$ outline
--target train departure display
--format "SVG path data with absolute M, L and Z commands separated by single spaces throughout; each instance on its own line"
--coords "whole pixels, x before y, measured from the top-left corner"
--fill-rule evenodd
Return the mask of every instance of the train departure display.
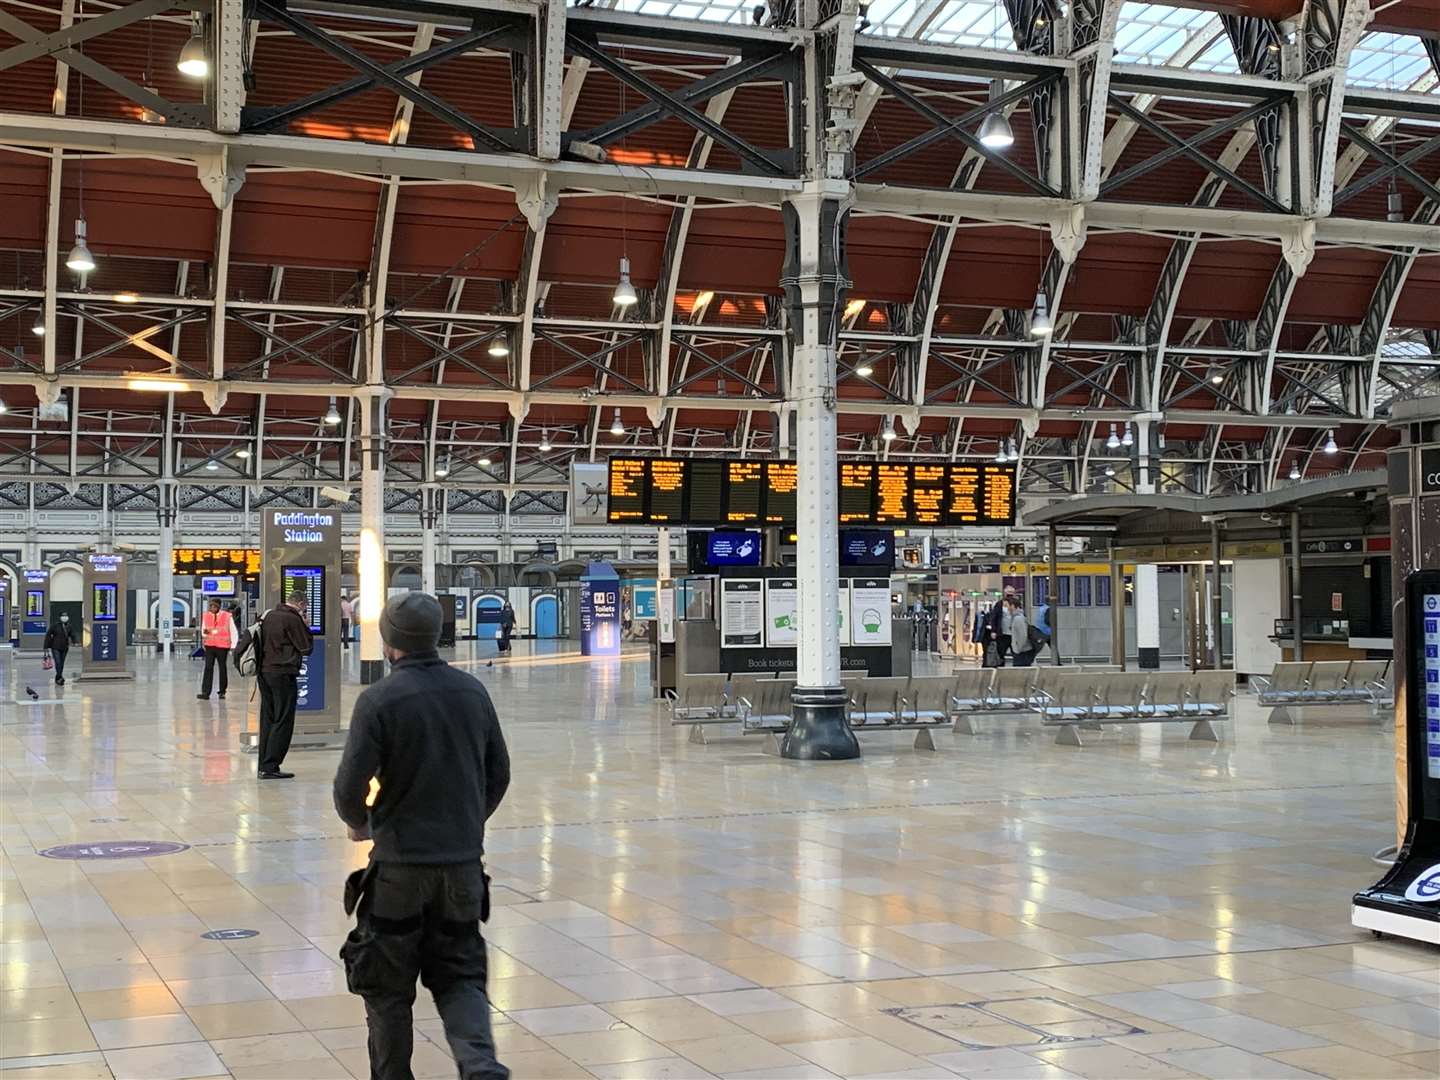
M 607 513 L 608 521 L 614 523 L 643 522 L 647 520 L 646 503 L 646 462 L 642 459 L 612 458 L 609 463 Z
M 875 478 L 874 465 L 869 463 L 843 463 L 839 466 L 838 495 L 838 520 L 842 523 L 867 523 L 873 521 L 875 494 Z
M 724 502 L 724 484 L 725 462 L 718 460 L 684 461 L 687 471 L 687 492 L 689 497 L 686 522 L 698 524 L 720 524 L 725 521 Z
M 789 526 L 795 523 L 799 491 L 798 472 L 795 462 L 724 459 L 626 458 L 610 458 L 608 521 L 613 524 L 724 526 L 762 525 Z M 982 463 L 841 462 L 837 467 L 837 520 L 842 525 L 945 527 L 1014 525 L 1016 510 L 1016 480 L 1014 466 Z
M 764 467 L 765 519 L 767 523 L 781 525 L 793 523 L 796 519 L 798 476 L 798 466 L 792 462 L 773 462 L 766 462 Z
M 647 514 L 649 520 L 659 525 L 684 521 L 685 468 L 682 460 L 654 458 L 647 460 L 649 504 Z
M 725 523 L 735 525 L 755 524 L 762 521 L 762 465 L 760 461 L 727 461 L 726 468 L 727 472 L 725 514 Z
M 911 520 L 917 525 L 941 526 L 945 524 L 945 507 L 947 466 L 940 464 L 916 464 L 911 467 Z

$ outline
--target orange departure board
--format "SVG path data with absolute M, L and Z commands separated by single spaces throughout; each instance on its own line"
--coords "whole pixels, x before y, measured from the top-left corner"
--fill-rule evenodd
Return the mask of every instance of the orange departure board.
M 904 525 L 910 521 L 911 466 L 905 464 L 881 463 L 876 466 L 876 476 L 873 520 L 876 524 L 889 525 Z
M 847 462 L 840 465 L 838 500 L 838 518 L 841 523 L 868 523 L 873 520 L 875 465 L 868 463 L 855 463 Z
M 981 466 L 956 464 L 950 466 L 945 518 L 947 524 L 960 526 L 979 524 L 980 517 Z
M 771 461 L 764 464 L 765 486 L 765 519 L 768 524 L 793 524 L 796 520 L 798 480 L 798 466 L 792 462 L 777 462 Z
M 983 483 L 981 497 L 981 523 L 988 525 L 1013 525 L 1015 517 L 1015 488 L 1016 478 L 1014 469 L 1006 466 L 982 466 Z
M 691 525 L 792 525 L 798 514 L 799 476 L 796 462 L 701 458 L 615 458 L 610 459 L 608 521 L 617 524 Z M 838 522 L 847 525 L 946 527 L 1014 525 L 1016 513 L 1017 487 L 1014 466 L 984 463 L 905 463 L 887 462 L 842 462 L 837 466 Z M 196 573 L 194 556 L 176 553 L 176 572 Z M 244 551 L 230 551 L 230 556 L 244 557 Z
M 623 458 L 613 458 L 609 461 L 608 484 L 607 521 L 611 523 L 643 523 L 646 519 L 645 491 L 646 483 L 646 463 L 645 459 Z
M 172 573 L 179 575 L 224 576 L 233 575 L 252 580 L 258 579 L 261 571 L 261 553 L 259 549 L 241 549 L 175 548 L 172 552 Z
M 939 526 L 945 523 L 945 509 L 947 468 L 943 465 L 916 464 L 912 466 L 910 490 L 911 508 L 911 520 L 917 525 Z
M 758 524 L 763 520 L 762 509 L 763 483 L 761 462 L 747 461 L 728 461 L 726 481 L 726 523 L 735 525 Z
M 651 458 L 646 461 L 649 472 L 648 489 L 647 520 L 659 524 L 681 523 L 685 518 L 684 505 L 686 482 L 686 461 L 675 459 Z

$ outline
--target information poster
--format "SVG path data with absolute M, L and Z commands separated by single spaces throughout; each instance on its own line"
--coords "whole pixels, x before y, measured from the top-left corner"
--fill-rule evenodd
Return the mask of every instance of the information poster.
M 890 584 L 888 578 L 853 578 L 850 583 L 851 641 L 856 646 L 887 646 L 891 644 L 891 613 Z
M 1424 632 L 1423 651 L 1424 658 L 1423 685 L 1426 731 L 1427 777 L 1433 780 L 1440 780 L 1440 594 L 1428 593 L 1424 597 L 1423 628 Z
M 301 669 L 297 677 L 297 711 L 319 711 L 325 709 L 325 644 L 317 640 L 310 654 L 303 659 Z
M 796 647 L 798 643 L 798 581 L 794 578 L 766 578 L 766 645 L 772 647 Z
M 721 647 L 756 647 L 764 644 L 764 610 L 763 579 L 721 579 Z
M 664 644 L 673 644 L 675 640 L 675 619 L 676 599 L 674 586 L 666 584 L 660 587 L 658 595 L 658 615 L 659 641 Z
M 843 579 L 839 582 L 837 608 L 838 644 L 843 647 L 852 644 L 849 626 L 850 596 L 850 587 L 848 579 Z

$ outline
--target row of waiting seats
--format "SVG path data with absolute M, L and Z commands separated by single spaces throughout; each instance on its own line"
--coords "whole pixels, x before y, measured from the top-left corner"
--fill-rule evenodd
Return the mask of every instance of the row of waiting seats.
M 1368 704 L 1378 719 L 1382 708 L 1393 703 L 1393 692 L 1389 684 L 1391 661 L 1381 660 L 1302 661 L 1277 663 L 1269 677 L 1256 677 L 1258 703 L 1272 707 L 1270 722 L 1294 723 L 1290 708 L 1339 705 Z
M 1043 725 L 1059 727 L 1058 744 L 1081 746 L 1080 731 L 1109 723 L 1192 721 L 1191 739 L 1216 740 L 1211 721 L 1228 717 L 1234 690 L 1234 672 L 1125 672 L 1069 666 L 1037 668 L 961 669 L 949 675 L 894 677 L 846 676 L 849 721 L 853 730 L 916 730 L 916 749 L 935 749 L 931 729 L 950 723 L 957 734 L 974 734 L 976 716 L 1004 713 L 1038 713 Z M 704 725 L 737 722 L 745 734 L 779 735 L 790 725 L 792 680 L 741 675 L 681 675 L 677 689 L 667 693 L 672 725 L 690 725 L 692 741 L 705 743 Z

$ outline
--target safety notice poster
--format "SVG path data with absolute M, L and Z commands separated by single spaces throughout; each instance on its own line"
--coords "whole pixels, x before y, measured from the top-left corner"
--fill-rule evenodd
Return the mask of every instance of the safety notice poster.
M 850 583 L 850 637 L 854 646 L 887 646 L 892 643 L 890 585 L 888 578 L 853 578 Z
M 798 584 L 795 578 L 772 578 L 766 580 L 766 644 L 771 647 L 795 647 L 798 642 Z
M 763 580 L 758 578 L 721 579 L 721 647 L 757 647 L 764 645 L 764 609 Z

